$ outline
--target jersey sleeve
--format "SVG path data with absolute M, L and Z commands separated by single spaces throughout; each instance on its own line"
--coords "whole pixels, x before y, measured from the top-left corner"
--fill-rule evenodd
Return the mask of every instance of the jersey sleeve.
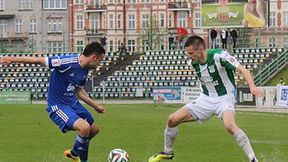
M 221 65 L 229 69 L 234 70 L 240 65 L 241 65 L 237 59 L 233 56 L 231 56 L 228 52 L 224 51 L 223 51 L 221 55 L 220 60 Z
M 81 87 L 85 87 L 84 86 L 86 82 L 86 79 L 84 79 L 84 80 L 80 82 L 79 86 Z
M 56 69 L 60 71 L 60 72 L 64 72 L 72 68 L 79 66 L 79 61 L 78 57 L 72 56 L 74 57 L 67 55 L 63 55 L 59 56 L 53 56 L 47 57 L 45 58 L 45 62 L 46 66 L 50 69 Z

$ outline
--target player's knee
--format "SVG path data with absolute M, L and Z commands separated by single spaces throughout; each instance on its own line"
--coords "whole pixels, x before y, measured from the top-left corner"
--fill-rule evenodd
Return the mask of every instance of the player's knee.
M 168 121 L 167 122 L 168 126 L 173 127 L 178 125 L 179 121 L 175 115 L 169 115 L 168 117 Z
M 89 123 L 83 123 L 80 128 L 80 131 L 83 136 L 89 136 L 90 134 L 90 129 L 91 131 Z
M 225 123 L 224 125 L 227 130 L 230 134 L 234 134 L 237 130 L 238 128 L 236 124 L 234 123 Z

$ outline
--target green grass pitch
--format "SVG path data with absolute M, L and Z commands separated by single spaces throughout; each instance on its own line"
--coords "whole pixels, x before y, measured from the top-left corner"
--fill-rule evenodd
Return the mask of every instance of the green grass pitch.
M 103 115 L 92 112 L 96 121 L 101 127 L 101 131 L 99 135 L 91 141 L 89 155 L 89 162 L 106 162 L 109 151 L 115 148 L 121 148 L 126 150 L 130 156 L 131 162 L 145 162 L 152 154 L 162 150 L 163 140 L 163 132 L 168 114 L 176 110 L 181 105 L 158 105 L 141 104 L 137 105 L 105 105 L 107 112 Z M 54 124 L 49 119 L 45 109 L 45 105 L 0 105 L 0 162 L 69 162 L 69 160 L 63 158 L 63 150 L 70 148 L 74 141 L 75 133 L 62 134 Z M 223 127 L 222 123 L 215 116 L 212 119 L 201 124 L 197 123 L 187 123 L 180 126 L 180 132 L 175 147 L 175 158 L 174 162 L 247 162 L 245 155 L 235 142 L 233 137 L 229 135 Z M 261 162 L 288 162 L 288 131 L 287 127 L 288 119 L 288 114 L 259 113 L 247 112 L 237 112 L 237 123 L 249 136 L 258 157 Z

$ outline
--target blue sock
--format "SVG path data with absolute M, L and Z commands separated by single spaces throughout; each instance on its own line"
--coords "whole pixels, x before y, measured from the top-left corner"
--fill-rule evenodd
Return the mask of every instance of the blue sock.
M 89 138 L 87 137 L 81 137 L 79 134 L 76 138 L 76 141 L 73 147 L 73 150 L 77 150 L 77 152 L 80 158 L 81 162 L 86 162 L 88 158 L 88 154 L 89 142 Z
M 78 147 L 77 139 L 76 139 L 72 149 L 71 150 L 71 154 L 74 156 L 79 156 L 78 153 L 77 149 Z

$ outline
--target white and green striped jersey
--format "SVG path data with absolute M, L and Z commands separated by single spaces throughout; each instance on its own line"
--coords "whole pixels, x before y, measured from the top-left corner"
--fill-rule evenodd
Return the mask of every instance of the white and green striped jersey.
M 192 65 L 201 83 L 201 89 L 204 94 L 208 96 L 216 97 L 217 96 L 221 96 L 229 93 L 233 93 L 236 87 L 235 85 L 235 81 L 234 76 L 235 70 L 240 64 L 235 57 L 231 56 L 228 52 L 220 49 L 208 49 L 207 52 L 207 59 L 205 64 L 201 64 L 198 62 L 191 62 Z

